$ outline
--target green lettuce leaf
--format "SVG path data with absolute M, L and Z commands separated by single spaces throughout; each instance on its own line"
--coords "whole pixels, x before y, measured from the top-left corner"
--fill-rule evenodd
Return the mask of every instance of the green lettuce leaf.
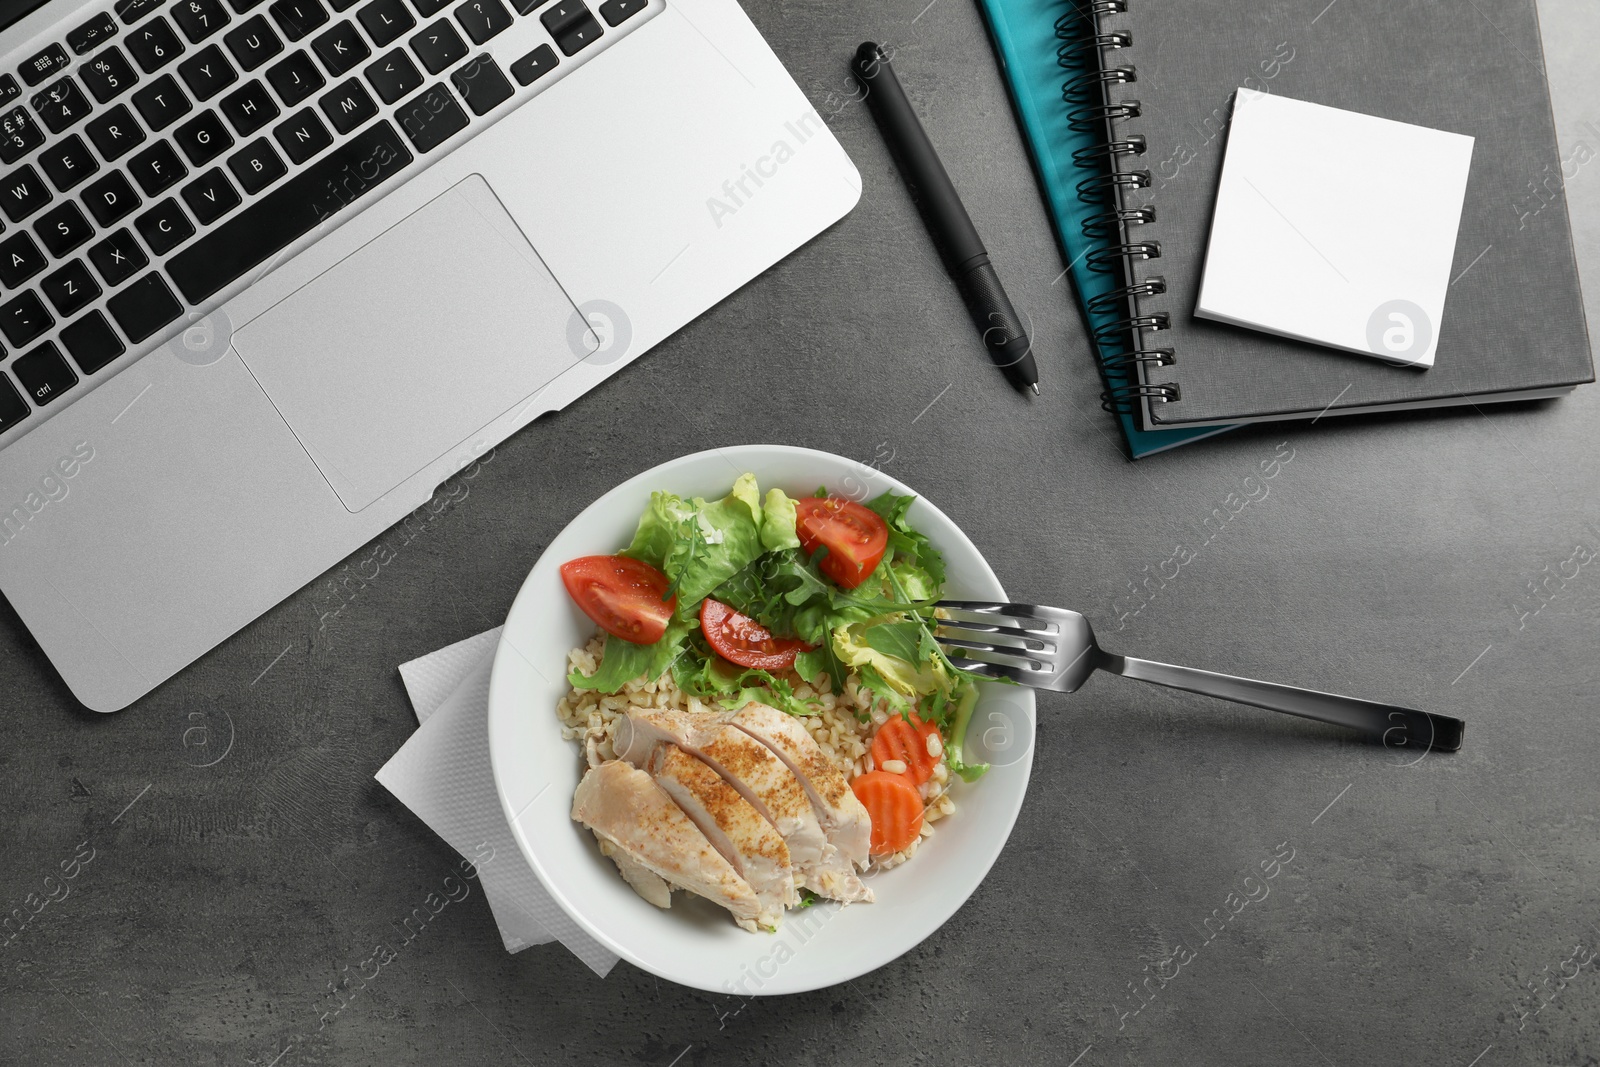
M 666 574 L 678 599 L 677 616 L 681 619 L 693 618 L 706 596 L 763 554 L 761 533 L 763 512 L 754 475 L 740 475 L 728 496 L 710 503 L 699 497 L 687 501 L 673 493 L 653 492 L 649 507 L 641 518 L 632 542 L 623 554 L 658 567 Z
M 796 502 L 777 488 L 771 488 L 767 493 L 761 519 L 760 538 L 763 548 L 769 552 L 799 548 L 800 544 L 797 532 L 797 515 Z
M 759 669 L 742 669 L 705 654 L 681 656 L 672 666 L 673 679 L 681 690 L 704 700 L 711 700 L 733 711 L 751 702 L 762 703 L 797 716 L 820 714 L 820 705 L 813 705 L 795 696 L 795 688 L 790 682 Z
M 669 624 L 662 638 L 652 645 L 639 645 L 607 634 L 600 666 L 593 675 L 586 676 L 575 670 L 568 675 L 569 684 L 578 689 L 595 689 L 608 693 L 617 692 L 626 683 L 636 678 L 645 677 L 652 680 L 664 673 L 684 651 L 688 633 L 698 625 L 690 620 L 674 619 Z
M 847 666 L 857 669 L 865 679 L 868 672 L 901 696 L 901 703 L 933 692 L 938 686 L 933 663 L 920 661 L 916 655 L 918 622 L 892 618 L 840 627 L 833 631 L 833 646 L 839 660 Z

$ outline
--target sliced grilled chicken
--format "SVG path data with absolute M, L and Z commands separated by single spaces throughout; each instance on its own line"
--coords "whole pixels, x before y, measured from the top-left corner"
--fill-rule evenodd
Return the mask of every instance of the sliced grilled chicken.
M 648 766 L 657 746 L 672 743 L 707 762 L 777 829 L 788 848 L 799 883 L 822 895 L 843 902 L 872 901 L 872 892 L 860 881 L 851 862 L 828 841 L 802 785 L 794 773 L 768 747 L 740 729 L 728 724 L 724 715 L 701 715 L 661 709 L 636 709 L 618 724 L 615 746 L 620 758 L 639 766 Z
M 696 893 L 729 910 L 740 926 L 753 931 L 763 908 L 754 891 L 667 794 L 644 771 L 613 759 L 587 771 L 575 791 L 571 816 L 622 853 L 627 863 L 613 856 L 625 878 L 647 900 L 660 906 L 660 888 L 640 877 L 635 868 L 642 868 L 657 878 Z
M 770 930 L 778 928 L 785 908 L 799 904 L 789 850 L 775 828 L 743 796 L 704 761 L 673 744 L 658 745 L 646 770 L 748 883 L 763 905 L 756 924 Z
M 845 857 L 864 868 L 869 860 L 871 827 L 870 816 L 837 768 L 807 730 L 795 718 L 767 705 L 750 702 L 728 721 L 770 748 L 800 781 L 829 840 Z

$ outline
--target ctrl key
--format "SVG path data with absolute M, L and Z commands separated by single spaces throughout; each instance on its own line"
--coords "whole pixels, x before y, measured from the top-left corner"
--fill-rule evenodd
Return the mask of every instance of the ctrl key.
M 14 360 L 12 369 L 27 392 L 41 406 L 49 403 L 79 381 L 53 342 L 47 342 Z

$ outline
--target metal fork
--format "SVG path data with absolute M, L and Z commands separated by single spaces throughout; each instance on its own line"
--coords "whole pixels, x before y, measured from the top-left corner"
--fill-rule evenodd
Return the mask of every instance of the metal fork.
M 937 606 L 946 610 L 935 635 L 955 665 L 986 677 L 1009 680 L 1036 689 L 1068 693 L 1076 691 L 1097 668 L 1143 681 L 1352 728 L 1388 745 L 1457 752 L 1461 746 L 1465 723 L 1459 719 L 1361 699 L 1104 652 L 1097 644 L 1087 619 L 1076 611 L 1044 606 L 966 601 L 941 601 Z

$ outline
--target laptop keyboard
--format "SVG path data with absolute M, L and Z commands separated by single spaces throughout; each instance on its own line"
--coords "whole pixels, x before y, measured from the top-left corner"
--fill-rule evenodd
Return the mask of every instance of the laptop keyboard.
M 42 421 L 38 411 L 85 390 L 83 384 L 129 353 L 141 351 L 217 302 L 214 298 L 346 208 L 366 200 L 522 102 L 601 43 L 638 23 L 650 0 L 603 0 L 592 12 L 583 0 L 117 0 L 113 9 L 76 19 L 0 78 L 0 435 Z

